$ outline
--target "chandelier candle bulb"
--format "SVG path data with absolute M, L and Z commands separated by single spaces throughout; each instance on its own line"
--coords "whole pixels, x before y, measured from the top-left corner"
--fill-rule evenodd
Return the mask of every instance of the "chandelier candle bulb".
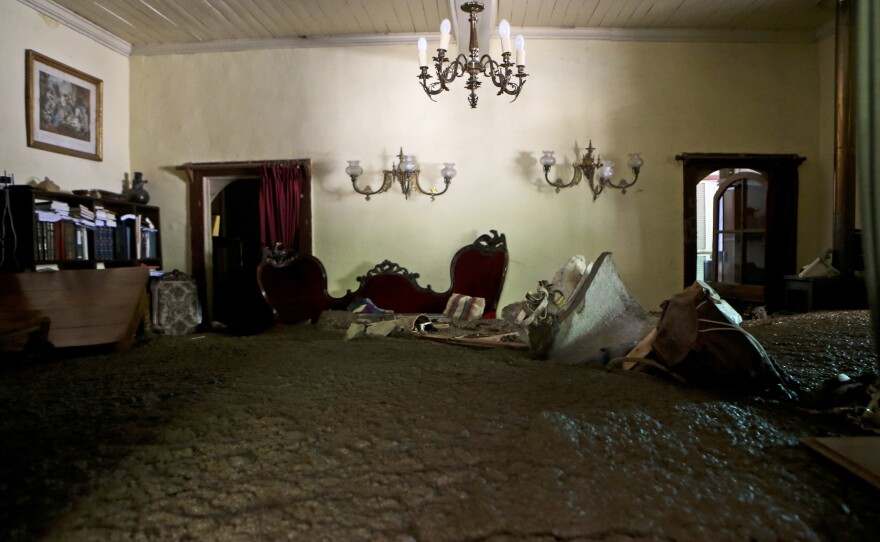
M 417 44 L 420 67 L 428 67 L 427 58 L 427 40 L 423 37 L 419 37 Z
M 511 52 L 510 27 L 509 23 L 506 19 L 502 19 L 499 24 L 499 35 L 501 39 L 502 47 L 502 52 L 507 53 Z
M 440 34 L 441 32 L 439 49 L 448 50 L 451 36 L 451 23 L 449 19 L 445 19 L 441 22 L 440 29 Z
M 451 25 L 448 19 L 444 19 L 441 25 L 440 45 L 434 60 L 435 75 L 430 74 L 426 56 L 422 57 L 421 42 L 419 42 L 420 72 L 417 76 L 423 89 L 431 100 L 435 101 L 433 97 L 450 89 L 449 84 L 460 77 L 465 79 L 465 87 L 469 92 L 467 99 L 471 108 L 476 108 L 478 100 L 476 91 L 482 86 L 481 75 L 498 89 L 497 95 L 513 96 L 512 102 L 517 99 L 528 75 L 524 69 L 525 60 L 524 39 L 521 35 L 516 37 L 516 69 L 511 61 L 510 42 L 510 24 L 504 19 L 499 24 L 498 31 L 501 38 L 503 51 L 501 61 L 494 59 L 487 53 L 481 54 L 478 39 L 477 25 L 479 14 L 484 11 L 484 3 L 477 1 L 468 1 L 460 5 L 461 10 L 469 14 L 470 41 L 465 42 L 462 35 L 458 36 L 459 52 L 453 59 L 445 56 L 449 46 Z M 467 54 L 462 50 L 467 42 Z
M 525 50 L 524 45 L 525 41 L 523 35 L 518 35 L 515 40 L 516 48 L 516 66 L 525 66 Z

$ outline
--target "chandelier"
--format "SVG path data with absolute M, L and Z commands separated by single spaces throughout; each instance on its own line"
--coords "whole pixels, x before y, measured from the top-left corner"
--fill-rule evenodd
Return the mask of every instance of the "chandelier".
M 632 182 L 622 179 L 616 183 L 613 181 L 614 165 L 612 161 L 604 161 L 599 157 L 593 158 L 593 153 L 596 149 L 592 145 L 591 139 L 589 145 L 585 150 L 580 163 L 575 163 L 572 179 L 567 183 L 560 179 L 553 181 L 549 180 L 549 173 L 552 166 L 556 164 L 556 159 L 553 155 L 554 151 L 544 150 L 540 160 L 544 170 L 544 176 L 547 183 L 554 187 L 557 194 L 563 188 L 575 186 L 585 177 L 593 194 L 594 201 L 605 187 L 617 189 L 623 193 L 637 182 L 641 167 L 645 163 L 639 152 L 628 155 L 627 165 L 631 168 L 635 176 Z M 598 172 L 598 182 L 594 179 Z
M 515 101 L 525 83 L 524 79 L 527 75 L 524 70 L 525 62 L 524 38 L 521 34 L 515 38 L 516 58 L 515 64 L 511 60 L 510 24 L 503 18 L 498 25 L 502 44 L 502 59 L 501 64 L 491 58 L 489 54 L 480 55 L 477 31 L 477 15 L 485 9 L 482 2 L 470 1 L 461 5 L 461 10 L 469 14 L 470 34 L 469 55 L 461 53 L 453 60 L 446 57 L 450 39 L 451 22 L 445 18 L 440 25 L 440 45 L 433 60 L 436 71 L 437 81 L 427 82 L 433 76 L 428 74 L 427 42 L 424 37 L 418 39 L 419 60 L 421 72 L 418 76 L 423 88 L 431 100 L 436 101 L 431 97 L 449 89 L 448 84 L 467 73 L 467 80 L 465 86 L 470 92 L 468 99 L 471 108 L 476 108 L 478 99 L 476 92 L 481 85 L 479 75 L 487 76 L 498 90 L 497 95 L 505 94 L 513 96 Z M 512 69 L 516 65 L 516 72 Z
M 446 186 L 440 192 L 435 185 L 427 190 L 423 189 L 419 183 L 420 170 L 413 155 L 405 155 L 401 146 L 397 164 L 392 163 L 392 169 L 383 171 L 384 177 L 382 186 L 375 191 L 368 185 L 363 189 L 358 187 L 357 180 L 364 170 L 359 164 L 359 160 L 349 160 L 345 172 L 351 179 L 353 189 L 358 193 L 366 196 L 365 200 L 369 201 L 371 196 L 388 191 L 395 182 L 399 183 L 407 200 L 413 190 L 424 195 L 429 195 L 432 201 L 438 196 L 443 195 L 448 190 L 451 180 L 457 173 L 454 167 L 454 163 L 444 163 L 441 173 Z

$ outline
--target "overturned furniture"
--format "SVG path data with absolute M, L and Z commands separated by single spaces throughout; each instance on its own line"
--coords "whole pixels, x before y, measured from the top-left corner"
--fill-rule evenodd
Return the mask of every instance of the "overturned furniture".
M 626 368 L 667 374 L 682 382 L 712 388 L 720 388 L 781 398 L 792 399 L 796 397 L 798 385 L 752 335 L 741 327 L 742 317 L 706 283 L 698 281 L 663 302 L 663 311 L 655 329 L 650 333 L 630 353 L 612 363 Z
M 550 281 L 541 281 L 537 298 L 530 294 L 527 301 L 516 303 L 504 308 L 504 319 L 519 325 L 533 357 L 565 363 L 577 363 L 608 360 L 616 352 L 626 352 L 654 328 L 657 318 L 646 311 L 630 294 L 621 279 L 609 252 L 604 252 L 590 265 L 576 270 L 571 264 L 584 257 L 576 256 Z
M 0 329 L 12 329 L 30 322 L 39 322 L 42 328 L 48 326 L 47 341 L 58 348 L 100 345 L 112 345 L 118 350 L 125 350 L 130 347 L 137 332 L 142 326 L 148 314 L 147 282 L 150 276 L 146 267 L 29 272 L 6 274 L 0 282 Z
M 317 321 L 324 310 L 345 310 L 356 300 L 369 299 L 379 308 L 399 313 L 442 313 L 452 295 L 459 294 L 485 299 L 484 317 L 494 317 L 504 284 L 508 262 L 508 254 L 505 236 L 492 229 L 489 234 L 480 235 L 474 242 L 459 249 L 452 258 L 450 265 L 451 284 L 448 290 L 440 293 L 418 284 L 419 273 L 413 273 L 396 263 L 386 260 L 370 269 L 366 274 L 358 277 L 359 287 L 337 298 L 328 294 L 326 270 L 320 260 L 314 256 L 300 253 L 287 254 L 282 251 L 271 254 L 257 268 L 258 281 L 264 297 L 280 323 L 293 324 L 306 320 Z

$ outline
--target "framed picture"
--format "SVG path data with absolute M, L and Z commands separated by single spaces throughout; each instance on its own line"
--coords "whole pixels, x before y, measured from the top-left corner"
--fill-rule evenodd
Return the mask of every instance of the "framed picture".
M 40 149 L 98 161 L 102 161 L 103 81 L 31 50 L 26 50 L 26 105 L 28 146 Z

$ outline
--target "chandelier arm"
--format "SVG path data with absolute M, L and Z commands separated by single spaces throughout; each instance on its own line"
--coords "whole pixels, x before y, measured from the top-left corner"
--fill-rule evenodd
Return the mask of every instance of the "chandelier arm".
M 507 92 L 507 94 L 512 95 L 515 97 L 508 103 L 512 103 L 515 102 L 520 94 L 520 92 L 524 86 L 525 82 L 520 77 L 520 84 L 516 85 L 512 83 L 510 84 L 515 86 L 516 90 L 515 92 Z
M 466 67 L 468 59 L 464 54 L 459 54 L 454 60 L 450 61 L 450 64 L 444 69 L 438 64 L 437 74 L 439 79 L 445 83 L 450 83 L 459 77 L 463 76 L 466 72 Z
M 552 166 L 544 165 L 544 176 L 547 183 L 555 188 L 555 192 L 559 193 L 561 189 L 571 187 L 577 185 L 582 179 L 582 169 L 580 165 L 575 165 L 573 175 L 571 181 L 566 183 L 560 178 L 555 181 L 551 181 L 549 178 L 549 173 Z
M 512 65 L 509 61 L 509 53 L 505 53 L 503 62 L 499 63 L 486 54 L 481 57 L 480 62 L 481 70 L 483 75 L 490 78 L 494 86 L 499 89 L 497 95 L 505 94 L 512 95 L 518 95 L 519 92 L 517 83 L 511 83 L 509 79 L 514 75 L 513 70 L 510 69 Z

